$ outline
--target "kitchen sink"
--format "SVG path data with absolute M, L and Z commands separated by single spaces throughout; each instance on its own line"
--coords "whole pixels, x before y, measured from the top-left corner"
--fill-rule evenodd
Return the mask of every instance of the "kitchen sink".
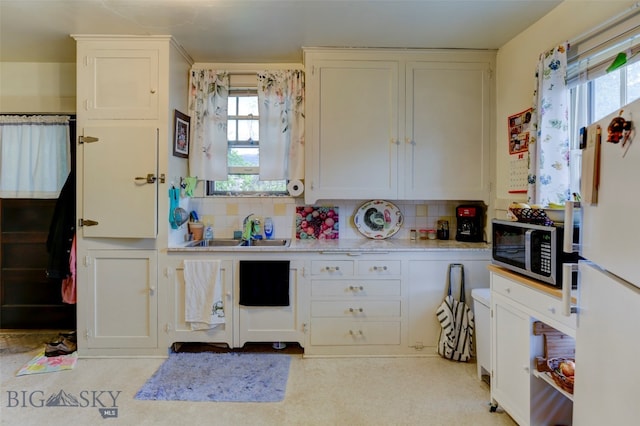
M 210 240 L 201 240 L 189 242 L 186 247 L 227 247 L 240 246 L 242 242 L 241 240 L 231 239 L 214 239 Z
M 287 247 L 291 244 L 289 239 L 264 239 L 262 240 L 253 240 L 249 242 L 243 242 L 243 246 L 248 247 Z

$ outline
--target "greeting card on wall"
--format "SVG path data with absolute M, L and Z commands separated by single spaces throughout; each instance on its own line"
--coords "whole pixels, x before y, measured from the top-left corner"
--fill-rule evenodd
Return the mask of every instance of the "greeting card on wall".
M 509 193 L 526 193 L 528 182 L 528 149 L 530 138 L 530 129 L 532 109 L 529 109 L 508 117 L 508 122 L 509 142 L 508 147 L 510 156 L 509 165 Z

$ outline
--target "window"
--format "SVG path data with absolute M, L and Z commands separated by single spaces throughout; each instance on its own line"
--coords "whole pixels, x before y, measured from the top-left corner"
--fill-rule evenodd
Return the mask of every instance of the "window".
M 227 161 L 229 169 L 228 179 L 224 181 L 207 181 L 207 195 L 286 195 L 286 180 L 270 181 L 260 181 L 259 176 L 259 119 L 258 98 L 256 89 L 231 90 L 228 99 L 228 117 L 227 122 L 228 154 Z
M 571 192 L 579 192 L 579 182 L 581 166 L 580 129 L 605 117 L 640 97 L 640 42 L 640 10 L 634 6 L 607 27 L 598 29 L 594 34 L 572 44 L 568 52 L 568 67 L 567 78 L 570 88 L 571 110 L 570 115 L 571 135 Z M 626 65 L 609 72 L 606 71 L 624 52 Z

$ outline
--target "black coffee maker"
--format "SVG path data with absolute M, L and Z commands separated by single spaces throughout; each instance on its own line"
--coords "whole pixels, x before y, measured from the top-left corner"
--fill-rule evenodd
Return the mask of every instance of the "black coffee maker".
M 485 214 L 484 207 L 480 205 L 461 205 L 456 207 L 457 228 L 456 239 L 457 241 L 468 242 L 484 242 L 484 230 Z

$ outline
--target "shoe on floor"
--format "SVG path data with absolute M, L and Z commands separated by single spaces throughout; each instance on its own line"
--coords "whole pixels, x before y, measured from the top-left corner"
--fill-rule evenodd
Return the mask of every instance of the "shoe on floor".
M 75 342 L 65 338 L 60 341 L 45 344 L 45 356 L 52 357 L 62 355 L 67 355 L 72 353 L 76 351 L 77 347 Z

